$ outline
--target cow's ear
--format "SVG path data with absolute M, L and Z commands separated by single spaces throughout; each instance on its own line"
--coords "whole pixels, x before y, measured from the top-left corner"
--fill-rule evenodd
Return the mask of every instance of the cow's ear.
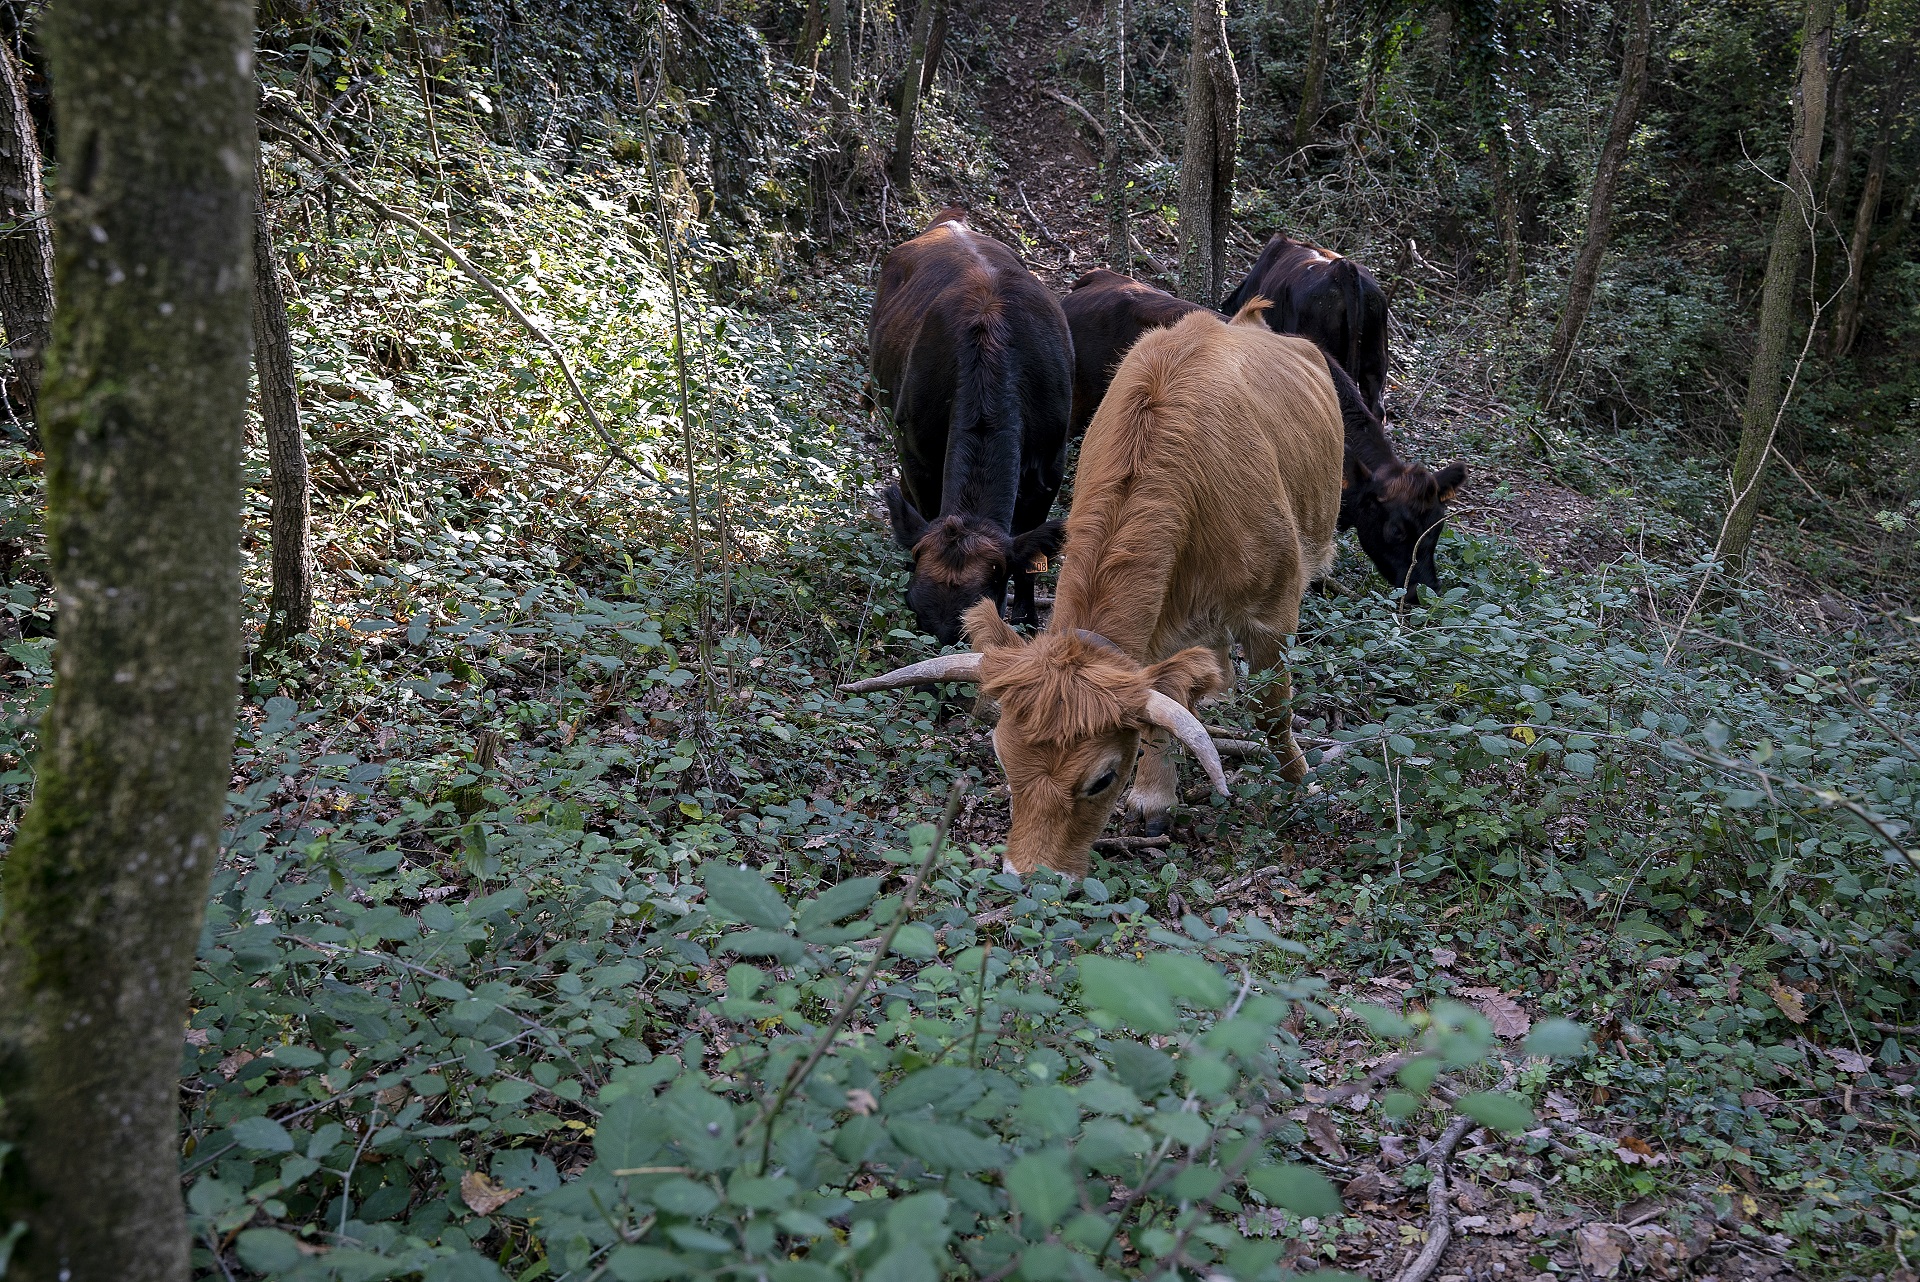
M 1152 687 L 1190 708 L 1199 699 L 1222 687 L 1222 675 L 1217 656 L 1213 650 L 1203 647 L 1189 647 L 1146 669 L 1147 678 Z
M 982 653 L 1003 647 L 1024 645 L 1025 641 L 1002 617 L 996 602 L 983 599 L 965 611 L 962 617 L 964 634 L 974 650 Z
M 1054 519 L 1014 538 L 1011 545 L 1010 562 L 1013 569 L 1037 573 L 1045 570 L 1047 559 L 1057 556 L 1066 538 L 1064 520 Z
M 1439 488 L 1439 501 L 1448 503 L 1467 480 L 1467 470 L 1463 463 L 1453 462 L 1446 467 L 1435 477 Z
M 925 533 L 928 524 L 925 519 L 905 497 L 900 486 L 896 483 L 887 486 L 882 492 L 894 538 L 902 548 L 911 551 Z
M 1342 489 L 1358 491 L 1368 486 L 1373 478 L 1373 471 L 1362 461 L 1349 455 L 1345 460 L 1343 474 Z

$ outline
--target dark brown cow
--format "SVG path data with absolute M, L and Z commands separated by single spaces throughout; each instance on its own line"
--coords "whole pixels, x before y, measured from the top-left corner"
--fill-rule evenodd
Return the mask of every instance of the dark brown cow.
M 1455 461 L 1436 473 L 1422 465 L 1400 460 L 1378 418 L 1369 412 L 1359 389 L 1335 361 L 1328 364 L 1343 418 L 1345 468 L 1339 523 L 1341 529 L 1353 529 L 1364 552 L 1390 586 L 1403 590 L 1410 601 L 1415 585 L 1439 592 L 1435 552 L 1447 519 L 1447 504 L 1467 479 L 1467 468 Z
M 1220 657 L 1230 636 L 1244 644 L 1251 669 L 1277 671 L 1261 700 L 1261 718 L 1288 779 L 1299 781 L 1307 769 L 1291 735 L 1284 645 L 1297 628 L 1302 589 L 1333 560 L 1343 452 L 1340 414 L 1325 355 L 1305 340 L 1272 334 L 1259 321 L 1257 299 L 1229 324 L 1204 311 L 1144 335 L 1126 356 L 1084 439 L 1068 528 L 1068 550 L 1048 628 L 1027 643 L 984 604 L 969 611 L 966 625 L 976 653 L 946 655 L 843 688 L 865 691 L 937 680 L 972 680 L 1001 706 L 993 742 L 1010 784 L 1012 820 L 1006 862 L 1022 875 L 1044 865 L 1076 876 L 1085 872 L 1091 845 L 1112 814 L 1129 773 L 1135 776 L 1130 809 L 1163 826 L 1175 796 L 1173 768 L 1163 752 L 1167 734 L 1178 738 L 1203 762 L 1218 794 L 1227 792 L 1218 752 L 1190 706 L 1227 679 Z
M 914 560 L 907 599 L 921 628 L 947 645 L 959 638 L 961 613 L 984 597 L 998 606 L 1012 577 L 1014 622 L 1036 623 L 1032 568 L 1059 550 L 1063 526 L 1046 518 L 1063 481 L 1071 391 L 1072 341 L 1059 303 L 1007 246 L 966 226 L 963 209 L 942 210 L 925 232 L 891 251 L 884 264 L 869 324 L 870 370 L 880 401 L 891 411 L 898 447 L 900 482 L 884 492 L 894 535 Z
M 1329 250 L 1275 233 L 1241 283 L 1222 304 L 1223 311 L 1234 313 L 1256 295 L 1273 301 L 1266 320 L 1275 331 L 1309 337 L 1344 368 L 1360 388 L 1368 409 L 1376 419 L 1384 419 L 1384 390 L 1388 364 L 1388 305 L 1376 277 L 1356 262 Z
M 1073 396 L 1070 432 L 1075 438 L 1084 433 L 1125 354 L 1145 331 L 1170 325 L 1192 312 L 1207 309 L 1102 267 L 1086 273 L 1074 282 L 1061 304 L 1070 326 L 1074 350 Z

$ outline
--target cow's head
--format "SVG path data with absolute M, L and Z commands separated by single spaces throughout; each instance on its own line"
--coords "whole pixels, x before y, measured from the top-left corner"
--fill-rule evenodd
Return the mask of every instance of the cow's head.
M 1342 497 L 1342 523 L 1355 529 L 1363 550 L 1391 586 L 1405 589 L 1411 599 L 1415 585 L 1439 592 L 1434 553 L 1447 519 L 1447 504 L 1466 479 L 1466 467 L 1456 461 L 1437 473 L 1421 465 L 1394 461 L 1373 469 L 1350 457 Z
M 1101 640 L 1077 633 L 1048 631 L 1028 642 L 1007 625 L 987 602 L 967 610 L 965 623 L 974 653 L 942 656 L 841 688 L 855 693 L 934 681 L 974 681 L 1002 709 L 993 734 L 994 748 L 1008 779 L 1012 819 L 1007 844 L 1007 866 L 1024 876 L 1043 866 L 1075 876 L 1085 875 L 1093 842 L 1104 827 L 1131 776 L 1143 731 L 1160 726 L 1198 756 L 1218 793 L 1227 793 L 1218 751 L 1188 706 L 1220 685 L 1217 656 L 1207 648 L 1189 648 L 1145 668 Z
M 895 540 L 912 556 L 912 574 L 906 598 L 922 631 L 934 636 L 943 646 L 955 643 L 961 635 L 961 617 L 969 607 L 984 599 L 999 607 L 1011 572 L 1033 568 L 1043 559 L 1057 555 L 1064 540 L 1064 523 L 1054 520 L 1013 538 L 992 522 L 980 518 L 954 515 L 927 521 L 905 497 L 898 485 L 889 485 L 884 495 Z

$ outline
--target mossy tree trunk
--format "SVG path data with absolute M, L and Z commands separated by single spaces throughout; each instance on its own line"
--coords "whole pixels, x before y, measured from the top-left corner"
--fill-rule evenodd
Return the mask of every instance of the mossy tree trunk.
M 1226 245 L 1230 226 L 1238 126 L 1239 82 L 1227 39 L 1224 0 L 1194 0 L 1184 141 L 1179 196 L 1180 286 L 1183 297 L 1211 306 L 1220 298 L 1224 281 Z
M 9 1153 L 0 1178 L 0 1224 L 26 1223 L 12 1263 L 20 1278 L 186 1282 L 190 1261 L 179 1179 L 178 1086 L 189 979 L 215 859 L 231 757 L 240 633 L 238 554 L 242 440 L 250 366 L 251 220 L 255 143 L 251 0 L 63 0 L 45 11 L 41 28 L 58 105 L 61 155 L 54 198 L 57 309 L 40 405 L 47 452 L 47 541 L 59 612 L 55 683 L 36 764 L 36 790 L 6 864 L 0 943 L 0 1088 Z
M 1567 299 L 1550 346 L 1549 386 L 1556 390 L 1564 376 L 1576 340 L 1590 309 L 1609 236 L 1613 194 L 1633 137 L 1647 89 L 1652 30 L 1652 0 L 1629 0 L 1629 31 L 1608 133 L 1597 162 L 1588 203 L 1586 234 L 1575 260 Z
M 1764 281 L 1756 348 L 1742 415 L 1742 430 L 1732 473 L 1732 502 L 1720 541 L 1720 555 L 1733 567 L 1743 564 L 1760 507 L 1760 481 L 1784 408 L 1782 385 L 1789 364 L 1799 270 L 1816 209 L 1815 183 L 1824 133 L 1827 98 L 1828 57 L 1834 17 L 1834 0 L 1807 0 L 1799 68 L 1799 92 L 1790 146 L 1790 160 Z
M 39 145 L 28 109 L 22 76 L 9 44 L 0 39 L 0 319 L 12 357 L 10 395 L 33 419 L 54 302 L 51 236 L 47 225 Z
M 852 35 L 850 27 L 847 0 L 828 0 L 828 35 L 831 64 L 830 82 L 835 95 L 835 115 L 844 122 L 851 116 L 853 84 Z
M 945 0 L 920 0 L 912 31 L 907 65 L 902 76 L 896 138 L 889 176 L 893 185 L 904 192 L 911 191 L 913 161 L 918 112 L 923 84 L 923 74 L 931 33 Z
M 1299 108 L 1293 126 L 1292 145 L 1297 152 L 1305 147 L 1321 114 L 1334 0 L 1310 0 L 1312 11 L 1308 59 L 1304 70 Z
M 309 467 L 301 428 L 286 303 L 273 246 L 263 190 L 256 194 L 253 246 L 254 266 L 253 334 L 262 426 L 268 449 L 271 498 L 271 593 L 262 642 L 272 649 L 311 629 L 314 569 L 311 549 Z
M 1884 86 L 1875 125 L 1876 132 L 1844 259 L 1839 268 L 1844 274 L 1828 339 L 1828 354 L 1836 359 L 1847 354 L 1857 338 L 1874 229 L 1884 194 L 1892 141 L 1905 133 L 1902 109 L 1911 72 L 1914 51 L 1910 44 L 1901 54 Z
M 1125 124 L 1127 45 L 1127 0 L 1106 0 L 1107 46 L 1104 63 L 1105 129 L 1103 166 L 1108 233 L 1107 261 L 1112 270 L 1128 273 L 1132 266 L 1126 166 Z

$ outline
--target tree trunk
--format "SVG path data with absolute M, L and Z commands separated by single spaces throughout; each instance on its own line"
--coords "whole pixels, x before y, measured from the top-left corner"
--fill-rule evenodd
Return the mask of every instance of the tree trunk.
M 1107 263 L 1114 270 L 1127 275 L 1132 265 L 1129 224 L 1129 186 L 1126 168 L 1125 121 L 1127 45 L 1127 0 L 1106 0 L 1108 24 L 1108 44 L 1105 62 L 1105 143 L 1103 161 L 1107 210 Z
M 310 542 L 310 507 L 308 462 L 301 430 L 286 302 L 273 249 L 263 191 L 255 192 L 253 333 L 262 425 L 268 449 L 271 493 L 271 593 L 262 644 L 275 649 L 311 629 L 314 570 Z
M 1859 52 L 1863 0 L 1847 0 L 1843 14 L 1845 37 L 1838 58 L 1829 112 L 1833 146 L 1822 189 L 1822 208 L 1831 212 L 1843 208 L 1849 191 L 1854 139 L 1853 89 L 1859 75 Z
M 836 98 L 834 109 L 836 116 L 843 120 L 851 113 L 853 64 L 847 0 L 828 0 L 829 39 L 831 59 L 831 84 Z
M 0 1223 L 27 1225 L 12 1262 L 21 1278 L 186 1282 L 190 1262 L 179 1180 L 178 1083 L 189 980 L 215 860 L 231 759 L 240 640 L 239 525 L 250 356 L 251 206 L 256 138 L 251 0 L 66 0 L 45 10 L 41 30 L 59 100 L 62 160 L 55 197 L 57 310 L 42 396 L 49 560 L 60 609 L 55 681 L 36 762 L 36 791 L 4 870 L 5 921 L 0 924 L 0 1081 L 6 1138 L 19 1148 L 0 1184 Z
M 803 65 L 809 64 L 824 34 L 821 0 L 809 0 L 795 44 L 795 63 Z
M 44 352 L 48 340 L 54 298 L 52 248 L 46 213 L 39 148 L 20 73 L 9 44 L 0 39 L 0 316 L 12 361 L 7 393 L 34 420 Z
M 1304 74 L 1300 103 L 1294 124 L 1292 142 L 1295 152 L 1305 147 L 1321 114 L 1331 21 L 1333 16 L 1334 0 L 1312 0 L 1313 10 L 1308 58 Z
M 1224 0 L 1194 0 L 1185 131 L 1179 199 L 1181 293 L 1188 299 L 1211 306 L 1221 295 L 1225 271 L 1225 250 L 1230 224 L 1238 122 L 1239 83 L 1226 37 Z
M 904 193 L 911 191 L 914 143 L 923 72 L 931 32 L 936 20 L 936 11 L 944 6 L 945 0 L 920 0 L 912 32 L 907 64 L 902 77 L 896 141 L 890 169 L 890 182 Z
M 949 26 L 950 8 L 949 0 L 942 0 L 937 8 L 922 64 L 920 91 L 923 98 L 932 93 L 944 55 L 944 46 Z
M 1591 305 L 1606 245 L 1610 236 L 1610 217 L 1615 185 L 1631 144 L 1646 93 L 1652 29 L 1652 0 L 1630 0 L 1630 27 L 1608 133 L 1597 163 L 1588 205 L 1586 235 L 1575 260 L 1567 302 L 1552 339 L 1549 361 L 1549 400 L 1564 377 L 1577 338 Z
M 1808 0 L 1800 59 L 1799 96 L 1792 135 L 1790 163 L 1765 277 L 1756 347 L 1742 418 L 1742 431 L 1732 473 L 1733 500 L 1722 535 L 1720 553 L 1728 564 L 1736 568 L 1744 562 L 1757 516 L 1766 458 L 1785 410 L 1782 387 L 1789 359 L 1799 265 L 1816 204 L 1815 184 L 1824 132 L 1827 101 L 1827 61 L 1833 23 L 1834 0 Z
M 1839 292 L 1834 322 L 1828 334 L 1828 354 L 1836 359 L 1845 355 L 1857 339 L 1865 290 L 1868 256 L 1878 212 L 1884 194 L 1891 144 L 1896 128 L 1913 56 L 1911 46 L 1903 54 L 1884 87 L 1876 125 L 1876 133 L 1844 263 L 1845 276 Z

